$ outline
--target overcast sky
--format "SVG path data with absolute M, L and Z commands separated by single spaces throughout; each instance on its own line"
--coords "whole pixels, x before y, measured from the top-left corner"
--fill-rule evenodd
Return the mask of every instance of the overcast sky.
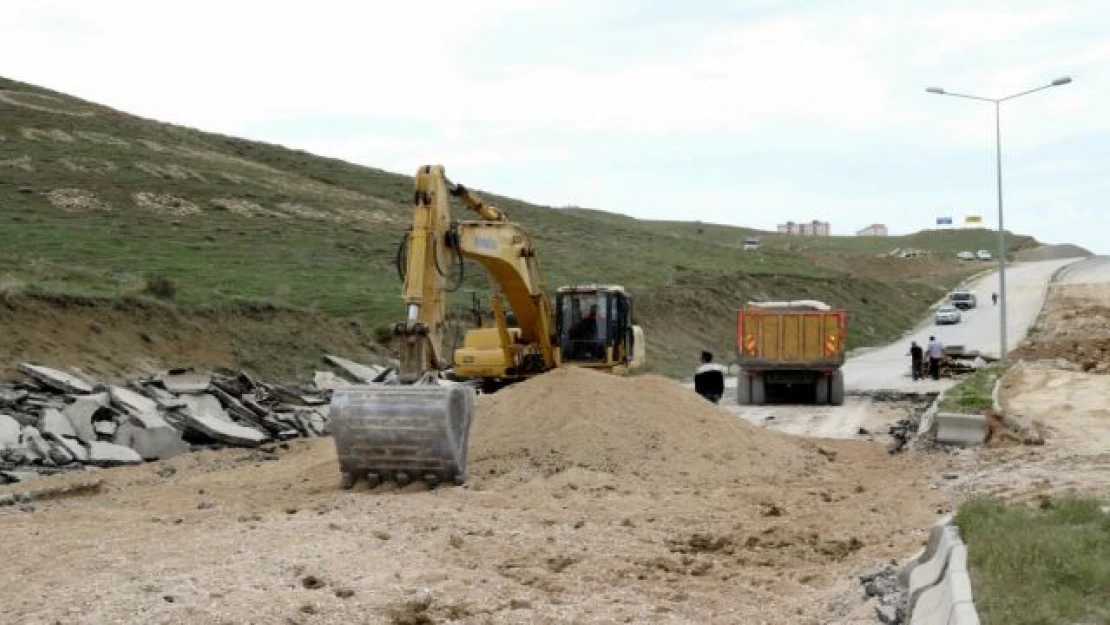
M 699 220 L 772 229 L 782 220 L 828 219 L 837 235 L 880 221 L 899 234 L 932 226 L 936 217 L 981 214 L 989 228 L 997 226 L 993 105 L 924 93 L 928 85 L 997 98 L 1072 75 L 1075 82 L 1007 102 L 1002 109 L 1006 227 L 1051 242 L 1073 242 L 1110 254 L 1110 218 L 1103 212 L 1110 185 L 1110 1 L 1001 1 L 577 0 L 267 1 L 5 0 L 0 30 L 0 75 L 64 91 L 139 115 L 287 145 L 411 175 L 421 163 L 442 162 L 453 179 L 471 186 L 554 206 L 577 205 L 651 218 Z

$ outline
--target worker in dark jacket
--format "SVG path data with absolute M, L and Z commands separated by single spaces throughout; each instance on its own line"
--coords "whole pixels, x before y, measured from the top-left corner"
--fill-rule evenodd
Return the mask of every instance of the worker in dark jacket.
M 914 341 L 911 344 L 910 352 L 911 359 L 912 377 L 915 381 L 924 377 L 923 364 L 924 352 L 923 348 Z
M 694 377 L 695 392 L 713 403 L 718 403 L 723 394 L 725 383 L 725 369 L 722 365 L 712 362 L 713 354 L 707 351 L 701 351 L 701 364 L 696 370 Z

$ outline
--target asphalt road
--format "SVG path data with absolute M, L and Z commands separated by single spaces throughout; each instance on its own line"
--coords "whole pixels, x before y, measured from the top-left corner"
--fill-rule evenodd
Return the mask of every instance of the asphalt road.
M 998 354 L 1000 319 L 999 308 L 991 304 L 991 293 L 998 291 L 998 273 L 992 272 L 967 287 L 977 295 L 979 307 L 965 312 L 959 325 L 936 326 L 931 316 L 900 340 L 849 359 L 843 368 L 848 391 L 875 391 L 880 390 L 934 392 L 949 388 L 954 382 L 948 379 L 915 381 L 909 375 L 909 346 L 913 339 L 924 345 L 933 334 L 945 345 L 960 345 L 989 354 Z M 735 377 L 725 381 L 728 388 L 720 403 L 723 408 L 755 424 L 792 434 L 836 438 L 856 438 L 861 428 L 877 431 L 898 419 L 880 404 L 863 398 L 849 397 L 844 406 L 769 405 L 765 406 L 738 406 L 735 402 Z M 1069 266 L 1056 277 L 1074 281 L 1110 280 L 1110 258 L 1097 257 L 1090 259 L 1069 259 L 1012 264 L 1007 267 L 1007 335 L 1008 350 L 1013 349 L 1023 339 L 1042 308 L 1049 284 L 1058 270 Z
M 1110 282 L 1110 256 L 1094 256 L 1071 265 L 1065 268 L 1058 277 L 1058 282 L 1064 284 L 1096 284 Z
M 951 325 L 937 326 L 930 317 L 902 339 L 892 344 L 849 359 L 843 368 L 847 389 L 852 390 L 916 390 L 937 391 L 949 386 L 953 383 L 949 380 L 914 382 L 909 375 L 909 346 L 914 339 L 923 347 L 933 335 L 945 345 L 959 345 L 997 356 L 1000 342 L 1000 308 L 991 304 L 991 294 L 999 290 L 998 272 L 993 272 L 970 285 L 969 289 L 977 295 L 979 307 L 962 313 L 961 323 Z M 1078 259 L 1056 260 L 1015 264 L 1007 266 L 1007 351 L 1014 349 L 1025 336 L 1041 310 L 1050 281 L 1058 269 L 1077 263 Z

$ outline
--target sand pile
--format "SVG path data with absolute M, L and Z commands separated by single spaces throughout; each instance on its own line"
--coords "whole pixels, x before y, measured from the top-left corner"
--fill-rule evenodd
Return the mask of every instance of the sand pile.
M 750 425 L 745 420 L 729 415 L 672 380 L 658 376 L 624 378 L 571 367 L 558 369 L 480 399 L 471 433 L 470 474 L 477 478 L 512 474 L 522 479 L 552 475 L 574 468 L 614 474 L 656 478 L 669 476 L 703 485 L 803 469 L 818 453 L 812 444 Z

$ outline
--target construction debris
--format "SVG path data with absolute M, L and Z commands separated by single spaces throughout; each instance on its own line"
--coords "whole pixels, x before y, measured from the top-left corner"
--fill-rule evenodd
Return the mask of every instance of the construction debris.
M 254 447 L 270 441 L 329 434 L 328 409 L 331 390 L 315 385 L 300 387 L 265 384 L 243 372 L 221 369 L 206 374 L 180 368 L 118 385 L 98 383 L 85 377 L 32 363 L 20 363 L 19 368 L 28 379 L 0 383 L 0 482 L 16 481 L 30 475 L 80 469 L 86 466 L 114 466 L 167 458 L 199 448 L 230 446 Z M 327 358 L 357 382 L 378 378 L 389 370 L 334 357 Z M 331 372 L 318 372 L 314 379 L 332 387 L 354 383 Z

